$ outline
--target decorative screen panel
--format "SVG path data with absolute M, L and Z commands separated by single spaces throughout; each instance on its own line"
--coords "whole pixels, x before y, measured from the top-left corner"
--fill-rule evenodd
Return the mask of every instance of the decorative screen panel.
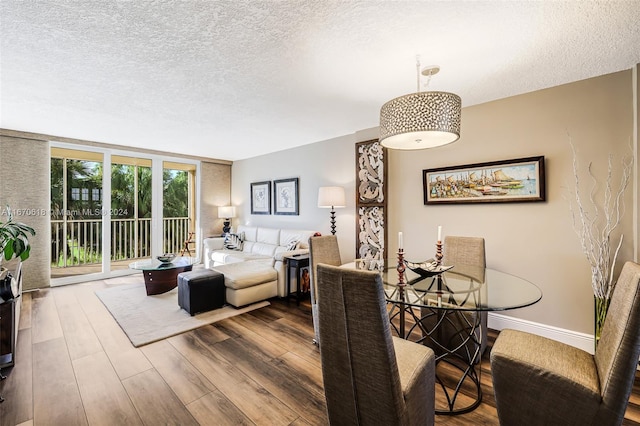
M 356 183 L 357 187 L 356 210 L 357 214 L 356 219 L 356 256 L 361 259 L 386 261 L 387 257 L 386 242 L 387 205 L 386 176 L 387 172 L 386 159 L 386 149 L 380 145 L 378 139 L 362 142 L 356 144 Z

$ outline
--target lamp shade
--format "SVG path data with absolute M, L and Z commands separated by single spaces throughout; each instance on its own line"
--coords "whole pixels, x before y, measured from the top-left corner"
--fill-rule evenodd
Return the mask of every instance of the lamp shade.
M 233 206 L 220 206 L 222 207 L 218 207 L 218 218 L 222 218 L 226 219 L 235 217 L 235 207 Z
M 346 206 L 345 197 L 345 191 L 343 187 L 333 186 L 329 187 L 320 187 L 318 193 L 318 208 L 342 208 Z
M 382 106 L 380 113 L 380 142 L 383 146 L 391 149 L 412 150 L 436 147 L 456 141 L 460 136 L 461 110 L 461 98 L 453 93 L 429 91 L 410 94 L 393 99 Z

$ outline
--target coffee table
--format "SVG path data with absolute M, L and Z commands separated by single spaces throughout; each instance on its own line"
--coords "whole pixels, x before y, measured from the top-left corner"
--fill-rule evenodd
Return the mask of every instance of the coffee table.
M 182 272 L 191 271 L 194 263 L 194 258 L 190 257 L 176 257 L 173 261 L 164 263 L 154 259 L 147 259 L 134 262 L 128 266 L 132 269 L 141 270 L 143 273 L 147 295 L 153 295 L 165 293 L 177 287 L 177 275 Z

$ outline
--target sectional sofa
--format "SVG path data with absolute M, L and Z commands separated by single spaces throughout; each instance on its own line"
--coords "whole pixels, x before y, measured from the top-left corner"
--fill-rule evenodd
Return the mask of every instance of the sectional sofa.
M 308 230 L 297 230 L 261 227 L 254 227 L 239 225 L 235 233 L 225 237 L 205 238 L 204 243 L 204 259 L 205 267 L 214 270 L 223 274 L 225 278 L 226 298 L 227 303 L 239 307 L 277 296 L 286 297 L 286 267 L 285 256 L 308 253 L 308 239 L 317 232 Z

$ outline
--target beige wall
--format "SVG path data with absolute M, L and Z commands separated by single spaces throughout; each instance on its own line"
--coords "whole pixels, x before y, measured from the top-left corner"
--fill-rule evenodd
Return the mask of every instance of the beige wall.
M 568 197 L 573 186 L 572 161 L 569 134 L 577 150 L 581 169 L 586 170 L 587 162 L 592 161 L 594 173 L 603 181 L 606 175 L 607 157 L 612 153 L 616 167 L 625 154 L 631 154 L 630 144 L 633 126 L 631 72 L 625 71 L 462 109 L 462 136 L 457 143 L 431 150 L 410 153 L 395 151 L 390 154 L 390 231 L 402 230 L 414 237 L 405 239 L 405 251 L 419 260 L 432 255 L 438 225 L 443 225 L 443 234 L 483 236 L 486 240 L 487 265 L 525 278 L 541 287 L 543 294 L 542 301 L 530 307 L 504 313 L 523 319 L 584 333 L 593 333 L 593 302 L 589 265 L 581 250 L 578 238 L 572 228 Z M 547 202 L 432 206 L 423 205 L 421 173 L 422 169 L 533 156 L 545 155 Z M 619 230 L 625 234 L 625 241 L 619 257 L 618 270 L 623 260 L 633 260 L 633 192 L 631 186 L 626 193 L 627 213 Z M 588 184 L 587 176 L 582 176 L 582 183 Z
M 531 307 L 504 313 L 525 320 L 587 334 L 593 332 L 593 304 L 589 267 L 573 229 L 566 196 L 572 184 L 572 160 L 568 134 L 573 138 L 583 169 L 590 160 L 598 177 L 606 172 L 606 158 L 611 153 L 617 163 L 630 149 L 634 127 L 632 71 L 625 71 L 462 109 L 462 137 L 456 143 L 431 150 L 389 153 L 389 253 L 397 251 L 397 241 L 392 237 L 403 230 L 405 250 L 409 259 L 423 260 L 433 256 L 438 224 L 442 226 L 444 235 L 467 235 L 482 236 L 486 239 L 487 265 L 523 277 L 540 286 L 544 295 L 541 302 Z M 377 127 L 351 135 L 234 163 L 233 168 L 232 201 L 241 207 L 242 215 L 237 222 L 268 226 L 305 227 L 329 233 L 328 212 L 316 207 L 317 187 L 325 185 L 344 185 L 347 189 L 348 206 L 338 212 L 338 234 L 343 261 L 353 259 L 355 253 L 354 180 L 354 143 L 377 137 Z M 544 155 L 546 160 L 547 202 L 435 206 L 423 204 L 422 169 L 517 158 Z M 249 182 L 296 176 L 300 178 L 301 192 L 300 217 L 250 215 L 249 198 Z M 618 264 L 634 258 L 634 187 L 626 192 L 627 213 L 620 229 L 626 236 Z
M 634 199 L 636 208 L 633 209 L 633 217 L 634 233 L 635 237 L 634 242 L 634 259 L 640 259 L 640 177 L 639 173 L 640 167 L 640 151 L 638 148 L 640 141 L 639 129 L 640 125 L 640 87 L 638 75 L 640 72 L 640 64 L 637 64 L 633 70 L 632 80 L 634 97 L 633 102 L 634 113 L 633 136 L 635 155 L 635 166 L 633 177 L 633 181 L 636 187 L 632 188 L 634 194 Z
M 36 230 L 36 236 L 30 238 L 31 246 L 30 258 L 23 264 L 23 286 L 25 290 L 49 286 L 50 278 L 50 233 L 49 218 L 50 200 L 49 183 L 50 175 L 49 148 L 48 142 L 40 140 L 25 139 L 0 135 L 0 211 L 4 212 L 7 205 L 15 212 L 15 219 L 32 227 Z M 0 222 L 5 222 L 7 217 L 0 215 Z
M 223 206 L 230 205 L 231 189 L 231 165 L 205 162 L 201 162 L 201 192 L 200 215 L 200 221 L 203 237 L 213 236 L 222 232 L 223 220 L 218 218 L 218 207 Z

